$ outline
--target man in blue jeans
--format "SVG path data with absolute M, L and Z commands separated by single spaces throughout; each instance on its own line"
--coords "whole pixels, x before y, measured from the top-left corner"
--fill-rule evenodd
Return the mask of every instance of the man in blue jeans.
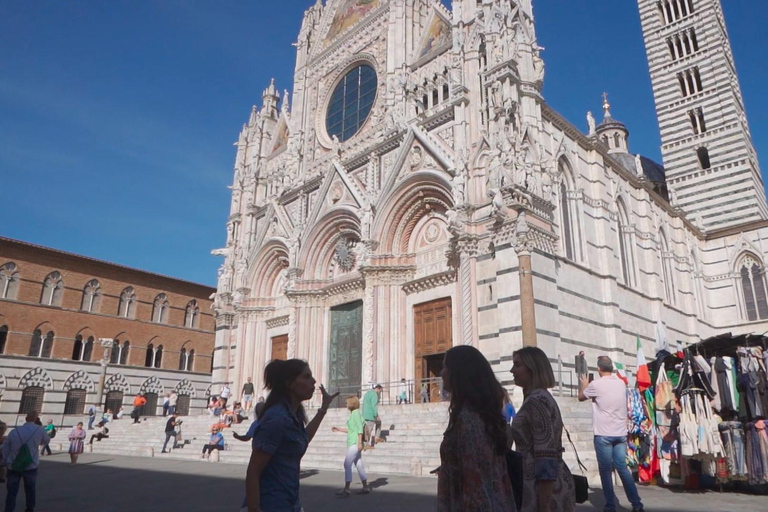
M 14 512 L 18 493 L 21 481 L 23 478 L 26 502 L 25 512 L 34 512 L 36 504 L 36 483 L 39 460 L 39 447 L 48 445 L 50 439 L 43 428 L 37 425 L 38 415 L 35 411 L 27 415 L 25 424 L 14 429 L 7 437 L 2 446 L 2 461 L 8 469 L 7 478 L 7 491 L 5 503 L 5 512 Z M 29 455 L 23 464 L 16 460 L 20 452 L 26 444 Z
M 579 396 L 580 401 L 592 400 L 594 443 L 605 500 L 604 512 L 615 512 L 617 504 L 612 479 L 612 469 L 618 472 L 633 512 L 643 512 L 643 507 L 633 477 L 626 464 L 627 421 L 628 417 L 626 383 L 613 374 L 613 362 L 608 356 L 599 356 L 597 363 L 600 378 L 590 383 L 586 374 L 580 377 Z

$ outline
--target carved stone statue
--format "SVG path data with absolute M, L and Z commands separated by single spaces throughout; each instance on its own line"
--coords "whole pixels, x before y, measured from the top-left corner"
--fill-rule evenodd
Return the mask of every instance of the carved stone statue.
M 422 167 L 423 163 L 423 157 L 421 147 L 414 145 L 409 154 L 409 166 L 411 172 L 416 172 Z
M 488 169 L 487 190 L 488 195 L 492 196 L 501 188 L 502 182 L 502 152 L 498 146 L 493 153 Z
M 591 136 L 595 135 L 596 131 L 596 122 L 594 117 L 591 111 L 588 111 L 587 114 L 588 131 L 588 135 Z
M 372 207 L 370 203 L 365 203 L 361 211 L 361 230 L 362 238 L 366 240 L 370 239 L 372 232 L 373 216 Z
M 639 176 L 643 176 L 644 174 L 641 157 L 640 154 L 636 154 L 635 157 L 635 170 L 637 175 Z
M 466 180 L 464 174 L 461 169 L 452 179 L 452 189 L 453 193 L 454 203 L 456 207 L 463 206 L 466 200 Z

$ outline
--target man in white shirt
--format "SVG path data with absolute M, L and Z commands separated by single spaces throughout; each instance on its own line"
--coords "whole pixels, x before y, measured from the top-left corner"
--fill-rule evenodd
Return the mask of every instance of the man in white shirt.
M 35 423 L 38 419 L 38 413 L 32 412 L 27 415 L 25 424 L 13 430 L 6 438 L 2 446 L 2 461 L 8 469 L 7 477 L 7 490 L 5 511 L 14 511 L 21 479 L 24 480 L 26 503 L 26 512 L 33 512 L 36 504 L 36 487 L 37 471 L 39 463 L 39 446 L 48 446 L 50 439 L 44 429 Z M 28 462 L 22 469 L 15 460 L 25 444 L 29 454 Z
M 634 512 L 643 512 L 643 506 L 638 493 L 636 485 L 626 463 L 627 422 L 628 417 L 626 384 L 614 374 L 612 360 L 606 356 L 600 356 L 597 361 L 600 378 L 590 383 L 586 375 L 581 375 L 578 397 L 580 401 L 592 400 L 594 443 L 605 500 L 604 512 L 616 512 L 616 499 L 612 478 L 612 470 L 616 468 Z
M 228 400 L 231 394 L 231 391 L 229 387 L 229 383 L 225 382 L 220 392 L 220 397 L 223 401 L 223 405 L 226 406 Z
M 174 391 L 172 391 L 169 397 L 169 414 L 173 416 L 176 412 L 176 408 L 178 399 L 178 394 Z

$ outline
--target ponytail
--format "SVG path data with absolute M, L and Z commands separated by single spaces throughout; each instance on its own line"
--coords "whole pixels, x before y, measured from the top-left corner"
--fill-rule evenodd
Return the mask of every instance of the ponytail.
M 305 369 L 309 365 L 306 361 L 295 359 L 291 359 L 286 361 L 277 359 L 272 361 L 265 367 L 264 374 L 265 389 L 269 390 L 270 392 L 265 402 L 262 414 L 263 415 L 273 406 L 288 399 L 288 387 Z M 297 415 L 302 422 L 306 423 L 306 416 L 303 407 L 300 407 Z

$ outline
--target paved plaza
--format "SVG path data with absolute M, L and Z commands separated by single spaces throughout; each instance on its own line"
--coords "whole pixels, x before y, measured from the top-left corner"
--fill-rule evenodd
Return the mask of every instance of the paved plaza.
M 175 511 L 196 512 L 237 512 L 243 493 L 245 467 L 238 465 L 182 461 L 157 458 L 135 458 L 85 454 L 77 466 L 69 467 L 66 453 L 42 459 L 38 483 L 38 512 L 162 512 Z M 306 512 L 403 512 L 433 511 L 437 482 L 434 478 L 369 475 L 375 489 L 372 494 L 364 496 L 353 495 L 345 499 L 335 498 L 334 493 L 343 481 L 343 472 L 325 471 L 306 471 L 302 476 L 302 497 Z M 696 493 L 676 492 L 658 488 L 642 488 L 641 494 L 648 512 L 687 511 L 728 512 L 732 511 L 755 512 L 768 510 L 768 497 L 708 492 Z M 602 493 L 598 490 L 591 493 L 590 503 L 577 507 L 578 512 L 602 511 Z M 17 510 L 23 510 L 23 492 L 21 490 Z M 5 486 L 2 491 L 4 500 Z

